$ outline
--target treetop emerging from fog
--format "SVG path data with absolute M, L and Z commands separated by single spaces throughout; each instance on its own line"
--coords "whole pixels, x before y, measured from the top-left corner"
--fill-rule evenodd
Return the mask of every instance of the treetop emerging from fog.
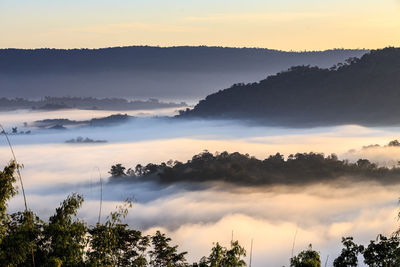
M 373 181 L 384 183 L 396 183 L 400 174 L 400 168 L 396 167 L 390 168 L 380 167 L 366 159 L 359 159 L 356 163 L 351 163 L 346 160 L 339 160 L 335 154 L 327 156 L 317 153 L 300 153 L 288 155 L 287 159 L 279 153 L 262 160 L 257 159 L 246 154 L 222 152 L 214 154 L 205 151 L 194 156 L 185 163 L 171 160 L 165 163 L 157 164 L 138 165 L 134 168 L 127 169 L 119 163 L 111 167 L 110 174 L 117 179 L 111 181 L 125 181 L 146 180 L 166 183 L 185 182 L 190 183 L 197 182 L 226 182 L 239 185 L 303 185 L 307 184 L 334 181 L 340 178 L 345 178 L 354 182 Z

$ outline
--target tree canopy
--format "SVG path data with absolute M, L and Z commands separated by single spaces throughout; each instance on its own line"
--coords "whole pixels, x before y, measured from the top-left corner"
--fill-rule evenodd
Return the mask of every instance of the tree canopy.
M 324 181 L 333 181 L 341 177 L 354 181 L 375 181 L 383 183 L 396 183 L 400 174 L 400 168 L 394 168 L 380 167 L 366 159 L 360 159 L 353 163 L 343 160 L 339 160 L 335 154 L 325 156 L 320 153 L 300 153 L 292 154 L 285 158 L 282 154 L 278 153 L 261 160 L 246 154 L 222 152 L 213 154 L 205 151 L 194 156 L 185 163 L 170 160 L 166 163 L 141 165 L 141 163 L 125 172 L 125 168 L 120 164 L 112 165 L 110 172 L 114 179 L 110 181 L 120 181 L 153 180 L 160 183 L 189 182 L 203 182 L 214 181 L 227 182 L 240 185 L 260 185 L 287 184 L 302 185 Z

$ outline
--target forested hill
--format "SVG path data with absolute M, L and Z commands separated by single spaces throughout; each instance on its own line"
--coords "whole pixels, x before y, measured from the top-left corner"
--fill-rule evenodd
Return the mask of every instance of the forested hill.
M 208 96 L 197 104 L 193 110 L 182 112 L 181 117 L 199 117 L 253 119 L 263 123 L 294 126 L 325 125 L 352 123 L 370 125 L 384 125 L 400 123 L 400 48 L 386 48 L 367 53 L 359 59 L 351 58 L 344 64 L 340 64 L 327 69 L 309 66 L 296 66 L 256 83 L 246 84 L 236 84 L 229 88 Z
M 40 73 L 44 71 L 51 73 L 65 73 L 94 72 L 126 70 L 142 70 L 163 71 L 167 70 L 186 71 L 237 71 L 250 69 L 256 70 L 260 68 L 271 69 L 281 68 L 288 64 L 294 64 L 299 61 L 303 61 L 322 66 L 341 61 L 351 56 L 360 56 L 366 52 L 365 50 L 347 50 L 341 49 L 322 51 L 298 52 L 288 52 L 268 49 L 248 48 L 208 47 L 166 47 L 133 46 L 129 47 L 118 47 L 98 49 L 0 49 L 0 73 Z
M 306 52 L 289 52 L 265 49 L 247 48 L 199 47 L 163 47 L 133 46 L 98 49 L 35 49 L 31 50 L 17 49 L 0 49 L 0 91 L 3 97 L 31 97 L 56 96 L 119 97 L 173 99 L 184 100 L 193 98 L 199 99 L 211 93 L 237 82 L 248 82 L 260 79 L 294 65 L 303 64 L 310 64 L 325 67 L 344 61 L 347 57 L 361 57 L 367 50 L 346 50 L 340 49 L 324 51 Z

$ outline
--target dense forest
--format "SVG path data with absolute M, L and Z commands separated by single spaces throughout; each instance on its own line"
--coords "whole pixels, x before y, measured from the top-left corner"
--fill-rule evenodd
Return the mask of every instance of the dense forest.
M 190 263 L 185 259 L 187 252 L 180 252 L 178 246 L 171 244 L 172 240 L 158 230 L 153 236 L 142 235 L 141 231 L 131 229 L 123 221 L 132 205 L 131 201 L 127 200 L 108 216 L 104 222 L 100 221 L 95 225 L 88 225 L 85 221 L 75 218 L 84 200 L 79 194 L 72 194 L 66 198 L 47 221 L 42 220 L 25 204 L 25 211 L 7 214 L 8 201 L 18 193 L 15 184 L 18 171 L 21 166 L 13 161 L 0 172 L 0 266 L 100 266 L 171 267 L 238 267 L 247 266 L 245 259 L 247 254 L 245 248 L 240 245 L 238 241 L 232 240 L 229 248 L 221 246 L 217 241 L 212 248 L 209 255 L 201 258 L 198 262 Z M 369 266 L 398 266 L 400 262 L 400 240 L 395 233 L 390 238 L 380 235 L 367 246 L 355 244 L 352 237 L 342 238 L 343 248 L 333 263 L 334 267 L 357 266 L 359 253 L 364 257 L 364 262 Z M 321 260 L 319 252 L 312 249 L 312 245 L 290 259 L 290 266 L 297 267 L 321 267 Z
M 268 75 L 288 68 L 293 65 L 306 64 L 317 65 L 321 67 L 327 67 L 342 61 L 349 57 L 361 57 L 367 50 L 348 50 L 340 49 L 324 51 L 306 52 L 289 52 L 265 49 L 247 48 L 203 47 L 165 47 L 133 46 L 131 47 L 117 47 L 98 49 L 0 49 L 0 90 L 3 97 L 25 97 L 36 98 L 46 96 L 125 97 L 169 99 L 198 99 L 236 82 L 248 82 L 264 78 Z
M 334 154 L 327 156 L 317 153 L 303 153 L 291 154 L 286 158 L 279 153 L 270 156 L 263 160 L 236 152 L 232 153 L 225 152 L 213 154 L 207 151 L 194 156 L 185 163 L 171 160 L 165 163 L 157 164 L 150 163 L 143 166 L 139 163 L 136 167 L 127 169 L 120 164 L 112 165 L 110 172 L 112 177 L 111 181 L 125 181 L 152 180 L 160 183 L 169 184 L 179 182 L 193 183 L 208 182 L 227 182 L 232 184 L 253 186 L 262 185 L 304 185 L 315 183 L 334 181 L 341 178 L 351 182 L 364 181 L 374 181 L 382 183 L 399 183 L 400 168 L 396 166 L 392 168 L 380 167 L 366 159 L 360 159 L 354 163 L 339 159 Z
M 303 127 L 317 125 L 353 124 L 376 125 L 400 124 L 400 107 L 398 103 L 400 96 L 400 48 L 384 48 L 386 49 L 372 51 L 359 58 L 349 58 L 345 64 L 338 64 L 328 69 L 306 65 L 293 67 L 259 82 L 246 84 L 236 84 L 229 88 L 208 96 L 197 104 L 193 110 L 182 111 L 180 117 L 187 118 L 199 117 L 206 118 L 222 118 L 245 119 L 272 125 L 293 126 Z
M 185 102 L 178 103 L 171 103 L 161 102 L 156 99 L 150 99 L 146 101 L 140 100 L 134 100 L 130 101 L 122 98 L 108 98 L 78 97 L 51 97 L 47 96 L 39 100 L 32 100 L 20 98 L 9 99 L 7 98 L 0 98 L 0 111 L 6 111 L 20 109 L 47 110 L 69 109 L 108 110 L 129 110 L 152 109 L 182 107 L 188 106 Z

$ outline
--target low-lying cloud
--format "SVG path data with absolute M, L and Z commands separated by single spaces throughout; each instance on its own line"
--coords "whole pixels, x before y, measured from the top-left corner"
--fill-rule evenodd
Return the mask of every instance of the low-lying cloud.
M 142 118 L 120 126 L 91 129 L 73 129 L 59 132 L 39 131 L 31 135 L 11 136 L 17 159 L 26 166 L 22 171 L 29 206 L 44 219 L 48 218 L 63 199 L 72 192 L 82 193 L 86 200 L 78 216 L 84 218 L 91 224 L 96 224 L 99 208 L 100 189 L 98 167 L 103 179 L 103 204 L 102 221 L 121 201 L 133 195 L 136 201 L 127 219 L 130 226 L 151 234 L 157 229 L 165 230 L 181 248 L 189 252 L 189 260 L 198 260 L 202 256 L 208 254 L 213 242 L 220 241 L 225 245 L 229 243 L 232 233 L 249 251 L 251 239 L 254 238 L 253 266 L 288 266 L 294 235 L 298 231 L 295 246 L 295 253 L 306 248 L 310 242 L 320 252 L 323 260 L 329 255 L 329 266 L 340 250 L 341 236 L 354 235 L 356 242 L 365 244 L 379 233 L 390 234 L 397 229 L 398 200 L 400 185 L 384 185 L 376 183 L 346 183 L 346 176 L 341 183 L 317 184 L 306 186 L 268 186 L 248 187 L 211 183 L 196 187 L 179 184 L 161 186 L 151 182 L 131 183 L 107 183 L 108 171 L 112 164 L 121 163 L 126 166 L 134 166 L 138 163 L 160 163 L 172 159 L 185 161 L 204 149 L 211 151 L 223 151 L 247 153 L 261 159 L 280 151 L 283 155 L 299 152 L 313 152 L 336 153 L 342 159 L 347 158 L 351 160 L 366 158 L 374 162 L 381 160 L 387 162 L 400 160 L 400 148 L 382 148 L 365 152 L 361 147 L 370 144 L 386 144 L 391 140 L 399 138 L 397 128 L 384 129 L 349 126 L 303 129 L 289 129 L 265 127 L 246 127 L 236 122 L 216 121 L 211 122 L 203 121 L 181 122 L 152 118 Z M 79 136 L 87 136 L 93 139 L 106 139 L 109 143 L 67 145 L 64 141 Z M 0 144 L 0 163 L 4 166 L 12 157 L 4 139 Z M 19 195 L 10 202 L 10 210 L 23 210 L 23 196 Z M 49 114 L 37 113 L 28 117 L 29 121 L 49 118 Z M 0 114 L 0 120 L 8 120 L 7 126 L 13 125 L 7 114 Z M 80 114 L 81 119 L 96 117 L 91 114 Z M 73 116 L 61 116 L 76 120 Z M 347 153 L 351 148 L 357 152 Z

